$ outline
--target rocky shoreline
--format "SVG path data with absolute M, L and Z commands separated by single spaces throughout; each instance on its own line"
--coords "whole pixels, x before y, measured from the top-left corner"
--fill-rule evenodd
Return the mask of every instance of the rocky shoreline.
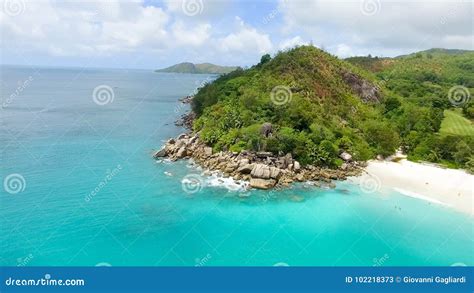
M 313 181 L 316 186 L 324 184 L 325 186 L 336 187 L 332 180 L 343 180 L 351 176 L 356 176 L 361 174 L 363 170 L 364 164 L 359 162 L 352 161 L 351 155 L 344 152 L 339 156 L 345 161 L 339 169 L 331 169 L 318 167 L 309 165 L 303 166 L 297 161 L 292 158 L 291 154 L 287 154 L 283 156 L 277 156 L 268 152 L 255 152 L 243 151 L 239 153 L 233 152 L 213 152 L 212 148 L 204 144 L 199 138 L 199 134 L 187 133 L 179 135 L 176 139 L 172 138 L 167 141 L 163 148 L 153 154 L 154 159 L 167 158 L 173 161 L 180 159 L 193 159 L 197 164 L 210 171 L 218 171 L 222 172 L 224 176 L 233 178 L 235 180 L 243 180 L 249 182 L 250 187 L 261 189 L 270 189 L 276 187 L 284 187 L 289 185 L 294 182 L 298 182 Z

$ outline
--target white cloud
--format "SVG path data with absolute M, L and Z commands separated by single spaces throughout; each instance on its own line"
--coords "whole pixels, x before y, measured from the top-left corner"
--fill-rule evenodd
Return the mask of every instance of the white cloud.
M 181 45 L 201 46 L 202 44 L 207 43 L 210 37 L 211 25 L 206 23 L 202 24 L 195 25 L 194 27 L 185 27 L 184 23 L 180 21 L 177 21 L 172 28 L 173 35 L 177 43 Z
M 303 41 L 303 39 L 299 36 L 297 36 L 295 37 L 283 40 L 278 47 L 282 50 L 295 47 L 295 46 L 299 46 L 308 44 L 307 42 Z
M 253 51 L 262 54 L 267 53 L 271 51 L 273 47 L 272 43 L 268 34 L 259 33 L 256 29 L 246 25 L 243 20 L 237 17 L 236 20 L 238 24 L 238 28 L 237 32 L 228 35 L 218 40 L 219 49 L 225 52 L 249 52 Z
M 342 57 L 343 58 L 354 56 L 354 53 L 351 47 L 345 44 L 339 44 L 336 46 L 335 55 Z
M 405 0 L 338 0 L 334 1 L 320 0 L 297 0 L 293 1 L 287 1 L 281 11 L 284 15 L 286 31 L 291 32 L 303 32 L 318 43 L 322 43 L 333 47 L 343 43 L 347 46 L 355 47 L 370 52 L 378 49 L 390 51 L 394 49 L 403 50 L 414 50 L 438 47 L 473 49 L 473 2 L 461 0 L 440 0 L 436 1 L 428 0 L 417 0 L 413 1 Z
M 122 63 L 133 63 L 137 56 L 142 56 L 145 63 L 159 62 L 206 61 L 231 65 L 249 65 L 258 61 L 261 55 L 304 44 L 310 41 L 342 57 L 358 54 L 391 56 L 434 47 L 473 49 L 473 2 L 465 0 L 444 1 L 440 0 L 332 0 L 281 0 L 277 8 L 264 5 L 265 9 L 257 9 L 257 4 L 249 5 L 244 1 L 198 0 L 165 0 L 161 1 L 127 0 L 93 0 L 89 1 L 39 0 L 22 0 L 24 7 L 13 16 L 4 10 L 0 15 L 1 43 L 2 56 L 8 62 L 27 62 L 43 64 L 49 62 L 41 60 L 67 60 L 78 63 L 81 58 L 94 64 L 107 58 L 116 66 Z M 183 10 L 183 6 L 194 4 L 200 12 L 194 16 L 187 15 Z M 271 23 L 263 21 L 271 14 Z M 239 13 L 248 18 L 236 17 Z M 161 3 L 162 7 L 156 7 L 157 3 Z M 58 55 L 65 58 L 52 58 Z
M 195 21 L 209 20 L 215 18 L 221 18 L 223 14 L 227 11 L 229 11 L 229 7 L 232 5 L 232 1 L 212 0 L 164 0 L 167 11 L 187 20 L 197 20 Z
M 2 41 L 0 45 L 4 56 L 13 56 L 18 60 L 23 60 L 22 55 L 34 60 L 37 56 L 62 57 L 72 59 L 81 57 L 100 61 L 103 56 L 112 59 L 116 65 L 122 63 L 116 59 L 125 54 L 133 57 L 130 62 L 146 54 L 155 54 L 158 60 L 167 60 L 167 62 L 196 61 L 205 61 L 240 64 L 248 64 L 264 53 L 270 52 L 273 47 L 268 34 L 262 33 L 236 16 L 234 25 L 217 21 L 215 26 L 203 17 L 191 17 L 182 14 L 182 1 L 168 1 L 168 6 L 163 7 L 147 6 L 144 1 L 125 1 L 121 0 L 93 1 L 61 1 L 51 0 L 25 1 L 25 6 L 19 15 L 11 16 L 0 13 L 0 22 L 2 33 Z M 217 1 L 203 1 L 208 13 L 218 11 L 226 6 Z M 173 61 L 169 60 L 168 55 Z
M 104 2 L 97 1 L 89 2 L 71 2 L 27 1 L 23 12 L 15 16 L 2 15 L 0 22 L 2 29 L 2 37 L 9 42 L 2 42 L 2 48 L 14 50 L 19 49 L 26 51 L 34 50 L 47 52 L 53 55 L 74 55 L 109 54 L 115 52 L 128 51 L 153 45 L 156 50 L 163 47 L 168 36 L 166 29 L 169 18 L 167 14 L 160 8 L 149 6 L 145 7 L 139 2 L 110 1 Z

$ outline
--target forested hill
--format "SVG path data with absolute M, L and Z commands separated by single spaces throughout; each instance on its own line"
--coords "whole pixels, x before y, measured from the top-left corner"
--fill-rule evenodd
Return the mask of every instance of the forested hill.
M 445 49 L 432 49 L 394 58 L 362 57 L 356 57 L 345 59 L 351 63 L 374 73 L 378 79 L 403 105 L 384 114 L 397 126 L 402 139 L 402 143 L 411 160 L 421 160 L 444 164 L 450 167 L 459 167 L 474 171 L 474 165 L 474 136 L 474 51 Z
M 217 79 L 201 88 L 193 99 L 192 107 L 198 118 L 194 123 L 194 129 L 200 132 L 201 138 L 216 150 L 240 151 L 244 150 L 265 151 L 280 154 L 290 153 L 302 163 L 333 167 L 341 166 L 342 162 L 339 157 L 342 152 L 347 152 L 357 160 L 366 160 L 379 155 L 388 156 L 401 146 L 413 160 L 425 160 L 447 164 L 451 166 L 469 168 L 474 162 L 470 149 L 474 147 L 472 138 L 468 135 L 440 135 L 440 129 L 445 110 L 449 111 L 460 105 L 453 105 L 447 97 L 450 86 L 461 85 L 463 89 L 472 87 L 472 75 L 460 74 L 460 70 L 469 70 L 474 61 L 470 53 L 449 55 L 457 60 L 448 61 L 438 56 L 389 59 L 365 62 L 369 67 L 353 60 L 341 60 L 313 46 L 303 46 L 279 53 L 273 57 L 267 55 L 263 56 L 260 63 L 246 70 L 238 69 Z M 415 68 L 403 66 L 414 61 Z
M 222 66 L 216 65 L 209 63 L 195 64 L 188 62 L 183 62 L 185 63 L 180 63 L 163 69 L 159 69 L 154 72 L 180 73 L 203 74 L 223 74 L 228 73 L 238 68 L 234 66 Z
M 277 54 L 273 59 L 268 55 L 263 56 L 260 63 L 246 70 L 240 69 L 221 77 L 200 89 L 193 100 L 193 109 L 199 117 L 194 124 L 195 131 L 200 131 L 202 139 L 217 150 L 239 151 L 244 150 L 264 151 L 283 154 L 290 153 L 304 164 L 311 164 L 334 167 L 343 164 L 338 155 L 343 151 L 348 152 L 357 160 L 366 160 L 378 154 L 387 155 L 392 154 L 399 145 L 399 138 L 395 127 L 383 116 L 387 94 L 383 87 L 378 86 L 376 78 L 371 74 L 312 46 L 304 46 Z M 262 134 L 263 125 L 268 128 L 271 124 L 271 133 Z

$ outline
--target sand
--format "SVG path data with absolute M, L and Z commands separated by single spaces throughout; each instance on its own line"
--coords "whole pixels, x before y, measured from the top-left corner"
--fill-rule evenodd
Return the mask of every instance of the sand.
M 397 162 L 372 160 L 368 162 L 365 173 L 358 177 L 349 178 L 350 180 L 362 185 L 366 185 L 369 190 L 373 190 L 382 187 L 392 188 L 397 191 L 405 195 L 438 204 L 453 208 L 459 211 L 474 215 L 474 202 L 473 198 L 474 188 L 474 176 L 462 170 L 446 169 L 430 164 L 410 162 L 404 158 Z

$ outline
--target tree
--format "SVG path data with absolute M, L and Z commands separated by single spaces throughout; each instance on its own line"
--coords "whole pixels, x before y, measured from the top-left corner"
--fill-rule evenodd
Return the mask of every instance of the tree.
M 397 98 L 393 97 L 389 97 L 385 100 L 384 105 L 385 103 L 385 113 L 386 113 L 399 108 L 401 105 L 401 103 Z
M 270 54 L 266 54 L 262 56 L 259 64 L 258 65 L 260 66 L 270 61 L 271 59 L 271 58 Z

